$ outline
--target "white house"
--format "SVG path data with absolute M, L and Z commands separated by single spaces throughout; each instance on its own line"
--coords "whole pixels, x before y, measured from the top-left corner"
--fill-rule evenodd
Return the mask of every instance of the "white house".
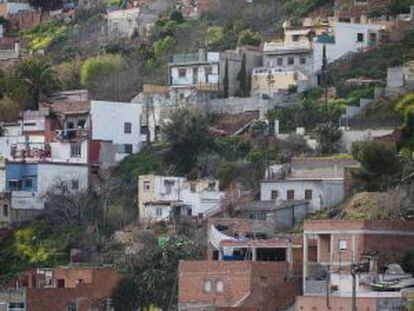
M 92 139 L 100 141 L 110 141 L 115 147 L 116 152 L 115 157 L 115 161 L 120 161 L 129 154 L 136 153 L 140 150 L 141 143 L 146 140 L 146 136 L 141 134 L 140 122 L 142 111 L 142 105 L 138 103 L 130 102 L 132 103 L 101 101 L 91 101 L 91 108 L 92 132 Z
M 345 167 L 354 167 L 359 164 L 352 159 L 294 158 L 290 166 L 282 166 L 278 165 L 274 167 L 273 171 L 271 166 L 265 179 L 261 180 L 261 201 L 270 201 L 274 200 L 291 201 L 308 201 L 311 212 L 317 211 L 323 208 L 331 207 L 341 202 L 345 197 Z
M 175 209 L 178 210 L 178 214 L 182 216 L 195 217 L 202 219 L 207 218 L 211 215 L 220 211 L 221 204 L 221 200 L 224 194 L 219 191 L 219 182 L 216 180 L 203 180 L 189 181 L 183 177 L 145 175 L 139 176 L 138 185 L 138 194 L 139 216 L 141 222 L 150 223 L 164 221 L 170 221 Z
M 350 53 L 362 52 L 366 50 L 377 46 L 379 39 L 379 31 L 385 29 L 384 25 L 365 23 L 356 23 L 334 22 L 332 24 L 332 31 L 329 33 L 316 36 L 313 40 L 313 73 L 316 74 L 320 72 L 322 65 L 323 47 L 326 46 L 327 61 L 330 63 Z
M 219 90 L 220 78 L 220 53 L 216 52 L 207 52 L 201 48 L 198 53 L 180 54 L 174 55 L 169 65 L 169 79 L 173 94 L 176 94 L 181 100 L 189 96 L 193 90 L 217 92 Z
M 6 191 L 11 193 L 11 208 L 15 210 L 40 210 L 44 209 L 45 200 L 45 196 L 48 191 L 53 189 L 54 186 L 64 183 L 68 190 L 75 192 L 87 189 L 88 185 L 88 166 L 83 164 L 73 164 L 45 162 L 39 163 L 11 162 L 6 163 Z

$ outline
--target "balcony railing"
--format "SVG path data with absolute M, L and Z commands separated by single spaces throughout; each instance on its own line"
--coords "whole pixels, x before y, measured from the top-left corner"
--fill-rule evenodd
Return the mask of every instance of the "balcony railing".
M 50 158 L 51 156 L 51 149 L 49 144 L 43 143 L 23 143 L 21 144 L 15 144 L 11 146 L 11 155 L 13 159 L 41 159 Z
M 83 128 L 79 128 L 77 129 L 67 129 L 59 131 L 58 131 L 57 135 L 58 139 L 65 140 L 69 140 L 79 138 L 86 138 L 88 135 L 88 130 Z

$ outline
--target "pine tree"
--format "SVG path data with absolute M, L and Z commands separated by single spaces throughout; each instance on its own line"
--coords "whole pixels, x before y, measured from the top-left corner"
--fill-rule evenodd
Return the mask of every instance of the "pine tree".
M 223 82 L 223 92 L 224 98 L 228 98 L 229 96 L 229 85 L 228 68 L 228 59 L 226 58 L 225 64 L 225 68 Z
M 239 82 L 239 93 L 241 97 L 247 97 L 249 92 L 248 91 L 248 85 L 246 67 L 246 57 L 244 53 L 243 54 L 242 59 L 241 68 L 238 74 L 237 78 Z

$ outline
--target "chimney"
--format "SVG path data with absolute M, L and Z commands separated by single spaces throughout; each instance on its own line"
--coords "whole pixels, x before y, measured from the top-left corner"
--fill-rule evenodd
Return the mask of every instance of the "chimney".
M 206 61 L 207 59 L 207 53 L 205 49 L 204 48 L 200 48 L 198 51 L 199 57 L 199 61 Z

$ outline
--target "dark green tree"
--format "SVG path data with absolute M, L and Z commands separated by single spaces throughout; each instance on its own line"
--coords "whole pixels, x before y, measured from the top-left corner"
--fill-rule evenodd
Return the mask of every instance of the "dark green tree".
M 182 235 L 170 238 L 166 246 L 162 247 L 153 244 L 144 246 L 139 257 L 142 259 L 137 261 L 129 272 L 130 276 L 120 283 L 115 294 L 115 310 L 130 311 L 142 311 L 147 310 L 152 307 L 164 310 L 176 310 L 177 305 L 178 273 L 179 260 L 201 259 L 203 255 L 204 245 L 195 239 L 191 239 L 185 236 Z
M 237 79 L 239 82 L 239 93 L 241 97 L 246 97 L 248 96 L 250 91 L 249 88 L 250 85 L 249 85 L 247 77 L 246 60 L 246 56 L 243 52 L 242 59 L 242 61 L 240 70 L 238 74 Z
M 174 111 L 171 116 L 171 121 L 165 125 L 162 130 L 168 143 L 170 144 L 170 151 L 167 156 L 170 163 L 176 167 L 176 173 L 180 175 L 189 173 L 196 162 L 199 155 L 209 147 L 211 140 L 208 134 L 208 117 L 203 113 L 198 110 L 193 110 L 181 108 Z
M 224 74 L 223 81 L 223 94 L 224 98 L 228 98 L 229 96 L 229 81 L 228 64 L 228 60 L 226 57 L 225 64 Z
M 339 151 L 339 146 L 338 142 L 342 135 L 342 131 L 338 127 L 331 123 L 320 124 L 320 125 L 316 127 L 315 131 L 317 135 L 317 139 L 319 148 L 319 152 L 322 154 L 331 154 L 335 153 Z
M 361 163 L 361 169 L 355 173 L 355 177 L 359 182 L 359 188 L 368 191 L 383 191 L 389 188 L 400 176 L 402 168 L 400 160 L 398 156 L 396 148 L 393 146 L 384 142 L 376 141 L 368 141 L 364 142 L 353 143 L 352 150 L 353 157 Z

